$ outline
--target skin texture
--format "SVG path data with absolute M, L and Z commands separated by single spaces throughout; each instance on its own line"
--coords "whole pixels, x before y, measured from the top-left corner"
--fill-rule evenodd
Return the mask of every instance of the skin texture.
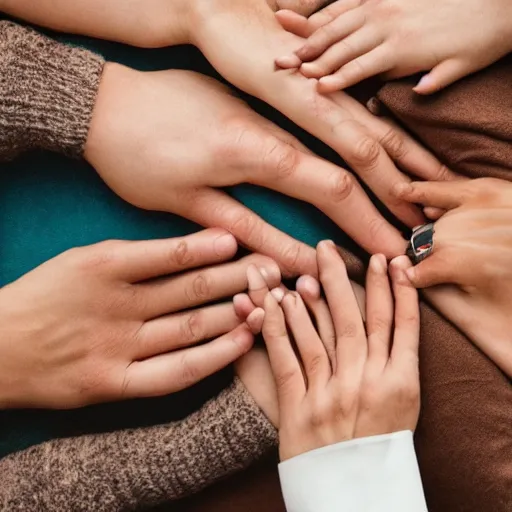
M 425 290 L 425 295 L 441 313 L 454 323 L 490 358 L 510 377 L 512 377 L 512 355 L 510 305 L 512 298 L 512 271 L 510 265 L 512 250 L 512 186 L 509 182 L 497 179 L 485 178 L 454 183 L 448 187 L 441 183 L 414 183 L 400 191 L 401 197 L 445 213 L 435 222 L 434 251 L 427 259 L 408 271 L 408 275 L 412 283 L 419 288 L 432 287 Z
M 282 56 L 275 62 L 283 68 L 298 68 L 306 77 L 319 79 L 319 90 L 326 93 L 346 88 L 374 75 L 383 74 L 388 78 L 397 78 L 414 74 L 421 71 L 429 71 L 413 90 L 420 94 L 429 94 L 437 91 L 467 75 L 486 67 L 510 52 L 512 48 L 512 7 L 509 0 L 435 0 L 428 2 L 421 0 L 340 0 L 307 18 L 292 11 L 281 11 L 276 14 L 285 29 L 308 39 L 306 43 L 294 53 Z
M 0 407 L 72 408 L 98 402 L 168 394 L 185 388 L 222 368 L 250 350 L 254 337 L 248 326 L 240 321 L 231 302 L 202 306 L 209 302 L 231 296 L 246 288 L 247 267 L 252 264 L 262 269 L 270 282 L 276 285 L 281 281 L 277 264 L 263 256 L 253 255 L 236 262 L 226 263 L 236 252 L 236 242 L 232 235 L 220 229 L 212 229 L 182 238 L 144 242 L 110 241 L 68 251 L 42 265 L 18 280 L 0 290 L 1 341 L 0 346 Z M 213 338 L 209 344 L 199 343 Z
M 196 0 L 186 3 L 176 2 L 174 17 L 159 2 L 143 3 L 133 0 L 123 7 L 123 22 L 118 22 L 109 6 L 101 8 L 104 16 L 93 35 L 112 38 L 147 47 L 153 47 L 188 42 L 195 44 L 226 79 L 238 87 L 267 102 L 334 149 L 406 225 L 413 226 L 424 220 L 420 211 L 407 203 L 398 201 L 392 193 L 397 184 L 410 181 L 397 166 L 422 179 L 434 179 L 450 175 L 438 161 L 403 132 L 385 120 L 374 118 L 362 105 L 341 92 L 329 97 L 318 94 L 316 83 L 295 72 L 276 71 L 273 60 L 285 51 L 298 49 L 304 40 L 285 31 L 276 20 L 274 12 L 265 0 L 212 0 Z M 329 189 L 327 196 L 323 191 L 321 205 L 336 222 L 365 249 L 371 252 L 383 252 L 388 258 L 403 253 L 405 243 L 399 232 L 379 215 L 350 172 L 340 168 L 333 169 L 327 182 L 314 172 L 305 172 L 309 166 L 301 154 L 284 150 L 272 144 L 258 158 L 273 161 L 279 175 L 293 176 L 293 181 L 302 185 L 296 193 L 302 199 L 319 206 L 319 190 Z M 117 145 L 108 148 L 94 133 L 139 131 L 141 118 L 154 127 L 177 122 L 171 92 L 175 93 L 169 78 L 156 80 L 156 74 L 140 80 L 119 71 L 119 67 L 107 66 L 93 120 L 91 139 L 86 155 L 104 178 L 103 160 L 125 160 L 130 149 L 140 145 L 127 138 L 121 153 Z M 255 219 L 249 220 L 247 214 L 241 216 L 236 203 L 217 200 L 225 214 L 218 225 L 233 229 L 233 219 L 243 219 L 233 232 L 244 245 L 253 248 L 256 241 L 273 252 L 272 256 L 290 273 L 314 273 L 312 252 L 296 245 L 277 243 L 276 234 L 267 228 L 262 232 Z M 46 0 L 46 10 L 37 8 L 37 22 L 63 30 L 90 34 L 92 24 L 86 21 L 93 15 L 83 2 L 61 7 L 66 16 L 55 12 L 62 2 Z M 169 187 L 161 187 L 163 170 L 148 177 L 144 187 L 157 193 L 153 208 L 176 211 L 169 197 Z M 152 156 L 172 140 L 173 132 L 158 132 L 156 147 L 134 159 L 146 168 L 156 169 L 165 161 Z M 35 16 L 23 1 L 17 9 L 8 1 L 8 11 L 33 20 Z M 213 197 L 211 180 L 204 174 L 195 190 L 208 191 L 207 197 Z M 192 215 L 199 224 L 210 225 L 209 210 Z M 114 184 L 113 175 L 118 172 L 117 182 L 124 178 L 122 170 L 109 169 L 107 183 Z M 252 128 L 240 121 L 238 135 L 245 134 L 252 138 Z M 237 139 L 226 138 L 218 141 L 222 148 L 231 148 Z M 130 99 L 130 112 L 113 111 L 119 105 Z M 216 174 L 223 183 L 233 180 L 231 176 L 217 170 Z M 165 182 L 173 182 L 172 166 L 167 166 Z M 299 2 L 299 7 L 315 8 L 317 2 Z M 135 29 L 137 16 L 144 20 L 141 30 Z M 158 80 L 161 97 L 153 93 Z M 232 117 L 225 106 L 222 118 Z M 286 255 L 277 255 L 280 247 L 285 247 Z M 116 100 L 113 90 L 124 92 Z M 242 161 L 244 167 L 251 167 L 250 154 L 248 162 Z M 195 140 L 194 152 L 203 145 Z M 342 215 L 341 211 L 351 211 L 353 216 Z M 115 20 L 115 37 L 110 26 Z M 116 143 L 111 135 L 105 139 Z M 181 184 L 171 183 L 176 190 Z M 105 128 L 100 128 L 106 118 Z M 141 115 L 136 114 L 138 105 Z

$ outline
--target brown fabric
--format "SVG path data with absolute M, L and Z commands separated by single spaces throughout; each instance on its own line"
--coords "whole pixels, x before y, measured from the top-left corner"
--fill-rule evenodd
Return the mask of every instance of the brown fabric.
M 425 305 L 422 312 L 422 340 L 420 358 L 423 403 L 422 414 L 416 437 L 417 450 L 430 512 L 510 512 L 512 508 L 512 386 L 509 380 L 457 330 Z M 420 97 L 411 90 L 414 80 L 406 80 L 386 85 L 379 93 L 379 98 L 389 110 L 446 164 L 455 171 L 470 177 L 491 176 L 512 181 L 512 55 L 486 70 L 463 80 L 440 94 L 429 98 Z
M 260 410 L 239 379 L 235 379 L 232 385 L 198 411 L 181 421 L 168 425 L 51 441 L 0 460 L 0 511 L 100 511 L 133 510 L 142 505 L 148 506 L 183 497 L 198 491 L 219 479 L 242 470 L 277 444 L 277 432 Z
M 81 156 L 86 139 L 104 62 L 102 58 L 88 51 L 60 44 L 31 30 L 7 21 L 0 21 L 0 161 L 10 159 L 24 151 L 32 149 L 45 149 L 76 157 Z

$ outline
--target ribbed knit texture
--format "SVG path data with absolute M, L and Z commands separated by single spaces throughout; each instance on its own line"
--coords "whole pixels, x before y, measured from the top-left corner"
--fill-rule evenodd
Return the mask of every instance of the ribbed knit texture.
M 55 511 L 61 512 L 133 510 L 140 507 L 154 505 L 189 495 L 202 489 L 217 480 L 244 468 L 277 444 L 277 433 L 239 380 L 235 379 L 232 385 L 198 411 L 182 421 L 167 425 L 51 441 L 10 456 L 0 461 L 0 510 L 17 511 Z
M 7 21 L 0 21 L 0 160 L 11 159 L 21 152 L 32 149 L 43 149 L 60 152 L 73 157 L 81 156 L 86 139 L 104 63 L 101 57 L 89 51 L 61 44 L 34 31 Z

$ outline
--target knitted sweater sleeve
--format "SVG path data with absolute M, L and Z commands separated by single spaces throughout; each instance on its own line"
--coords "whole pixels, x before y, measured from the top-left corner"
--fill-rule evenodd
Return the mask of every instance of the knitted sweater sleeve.
M 42 149 L 60 152 L 73 157 L 81 156 L 86 139 L 104 63 L 101 57 L 83 49 L 61 44 L 34 31 L 11 22 L 0 20 L 0 161 L 11 159 L 22 152 L 33 149 Z
M 51 441 L 7 457 L 0 461 L 0 510 L 19 511 L 35 510 L 42 511 L 106 511 L 133 510 L 139 507 L 150 506 L 183 497 L 200 490 L 217 480 L 245 467 L 277 444 L 277 433 L 239 380 L 235 379 L 232 385 L 198 411 L 182 421 L 161 426 Z

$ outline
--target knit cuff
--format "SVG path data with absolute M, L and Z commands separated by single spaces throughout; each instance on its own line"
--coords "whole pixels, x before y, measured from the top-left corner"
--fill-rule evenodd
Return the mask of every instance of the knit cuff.
M 42 149 L 60 152 L 73 157 L 81 157 L 87 137 L 89 126 L 104 64 L 102 57 L 83 49 L 64 45 L 39 34 L 33 30 L 7 21 L 0 21 L 0 159 L 11 159 L 21 152 L 33 149 Z
M 171 484 L 176 496 L 184 496 L 197 492 L 217 480 L 242 470 L 277 446 L 278 433 L 255 402 L 240 380 L 236 377 L 234 382 L 215 399 L 206 404 L 202 409 L 185 420 L 189 439 L 182 439 L 182 443 L 173 444 L 177 452 L 173 453 L 173 461 L 186 461 L 173 476 Z

